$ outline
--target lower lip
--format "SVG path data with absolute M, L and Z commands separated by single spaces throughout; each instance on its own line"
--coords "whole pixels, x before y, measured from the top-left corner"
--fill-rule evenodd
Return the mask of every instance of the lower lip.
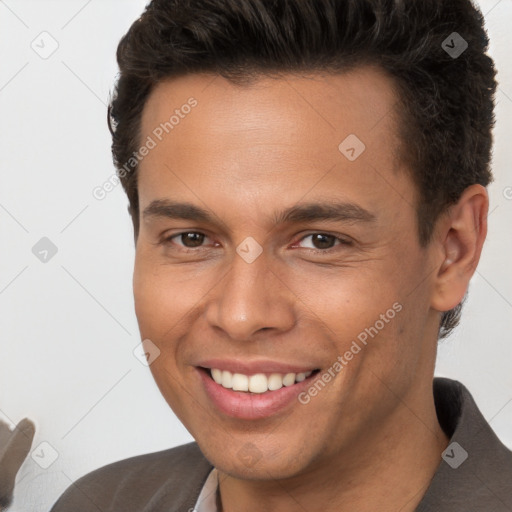
M 212 379 L 208 370 L 197 369 L 207 394 L 216 407 L 223 413 L 234 418 L 249 420 L 260 419 L 268 417 L 282 411 L 294 403 L 301 405 L 298 401 L 298 395 L 311 385 L 313 379 L 317 376 L 317 371 L 303 381 L 287 387 L 283 387 L 278 390 L 261 393 L 255 393 L 235 391 L 225 388 L 217 383 Z

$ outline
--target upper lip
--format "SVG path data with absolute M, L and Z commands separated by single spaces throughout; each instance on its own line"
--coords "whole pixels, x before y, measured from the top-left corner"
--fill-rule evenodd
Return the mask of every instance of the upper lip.
M 235 373 L 250 375 L 261 373 L 267 374 L 274 373 L 279 373 L 283 374 L 292 373 L 305 373 L 319 368 L 310 364 L 301 364 L 285 363 L 277 361 L 265 360 L 244 361 L 232 359 L 208 359 L 198 363 L 197 366 L 210 369 L 214 368 L 221 370 L 226 370 Z

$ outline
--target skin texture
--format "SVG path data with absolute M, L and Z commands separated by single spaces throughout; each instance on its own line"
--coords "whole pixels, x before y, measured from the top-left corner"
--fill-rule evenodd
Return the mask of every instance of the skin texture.
M 136 311 L 142 338 L 152 340 L 162 353 L 149 367 L 164 397 L 219 472 L 223 511 L 292 510 L 413 511 L 425 492 L 449 441 L 438 424 L 433 401 L 432 386 L 440 312 L 451 309 L 462 299 L 479 258 L 486 231 L 487 193 L 481 185 L 468 188 L 458 203 L 439 219 L 432 242 L 425 248 L 419 245 L 415 207 L 418 193 L 399 159 L 393 82 L 381 71 L 367 67 L 338 75 L 284 76 L 278 79 L 262 78 L 250 86 L 236 86 L 219 76 L 196 74 L 160 83 L 152 93 L 143 111 L 141 141 L 192 96 L 198 103 L 142 161 L 138 180 L 141 215 L 133 283 Z M 328 370 L 365 329 L 373 325 L 397 302 L 402 308 L 307 405 L 298 402 L 268 418 L 244 421 L 223 415 L 211 402 L 203 389 L 196 365 L 209 357 L 250 361 L 265 359 Z M 374 215 L 373 221 L 321 221 L 276 224 L 272 221 L 282 209 L 305 203 L 323 203 L 340 200 L 358 205 Z M 213 214 L 213 223 L 142 215 L 145 208 L 156 199 L 187 201 Z M 249 235 L 260 244 L 264 252 L 250 265 L 236 253 L 237 246 Z M 367 147 L 355 161 L 349 161 L 337 147 L 350 134 L 355 134 Z M 174 235 L 189 231 L 206 235 L 193 245 Z M 249 449 L 258 461 L 248 466 L 243 456 Z M 334 235 L 318 242 L 313 235 Z

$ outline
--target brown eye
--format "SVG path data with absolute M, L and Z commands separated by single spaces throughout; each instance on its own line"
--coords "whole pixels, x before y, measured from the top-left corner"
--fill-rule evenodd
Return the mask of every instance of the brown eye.
M 327 250 L 334 247 L 337 240 L 341 240 L 336 236 L 324 233 L 315 233 L 306 236 L 300 240 L 300 244 L 306 244 L 301 246 L 303 247 L 311 249 L 323 250 Z M 304 242 L 309 239 L 310 240 L 309 244 Z
M 201 248 L 208 237 L 204 234 L 200 232 L 182 232 L 174 235 L 163 238 L 160 243 L 166 246 L 173 248 L 181 248 L 182 250 L 189 249 Z
M 318 234 L 311 235 L 313 244 L 315 248 L 320 249 L 327 249 L 333 247 L 337 237 L 330 235 L 318 233 Z
M 201 233 L 195 232 L 185 232 L 178 235 L 182 243 L 185 247 L 190 248 L 200 247 L 204 241 L 205 235 Z
M 325 233 L 321 232 L 317 232 L 304 236 L 298 243 L 299 247 L 319 252 L 330 253 L 330 251 L 353 245 L 353 240 L 342 235 Z

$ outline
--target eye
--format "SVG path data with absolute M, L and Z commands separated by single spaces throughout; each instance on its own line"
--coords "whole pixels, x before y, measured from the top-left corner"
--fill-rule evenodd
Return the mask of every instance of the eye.
M 192 249 L 202 247 L 203 242 L 208 238 L 204 233 L 191 231 L 189 232 L 184 232 L 173 235 L 164 239 L 163 242 L 165 244 L 170 244 L 177 245 L 186 249 Z
M 304 247 L 306 248 L 323 252 L 326 252 L 333 248 L 337 245 L 342 245 L 346 246 L 348 245 L 352 245 L 351 241 L 345 238 L 331 234 L 318 232 L 320 233 L 313 233 L 305 236 L 298 242 L 299 244 L 305 240 L 311 239 L 309 247 Z

